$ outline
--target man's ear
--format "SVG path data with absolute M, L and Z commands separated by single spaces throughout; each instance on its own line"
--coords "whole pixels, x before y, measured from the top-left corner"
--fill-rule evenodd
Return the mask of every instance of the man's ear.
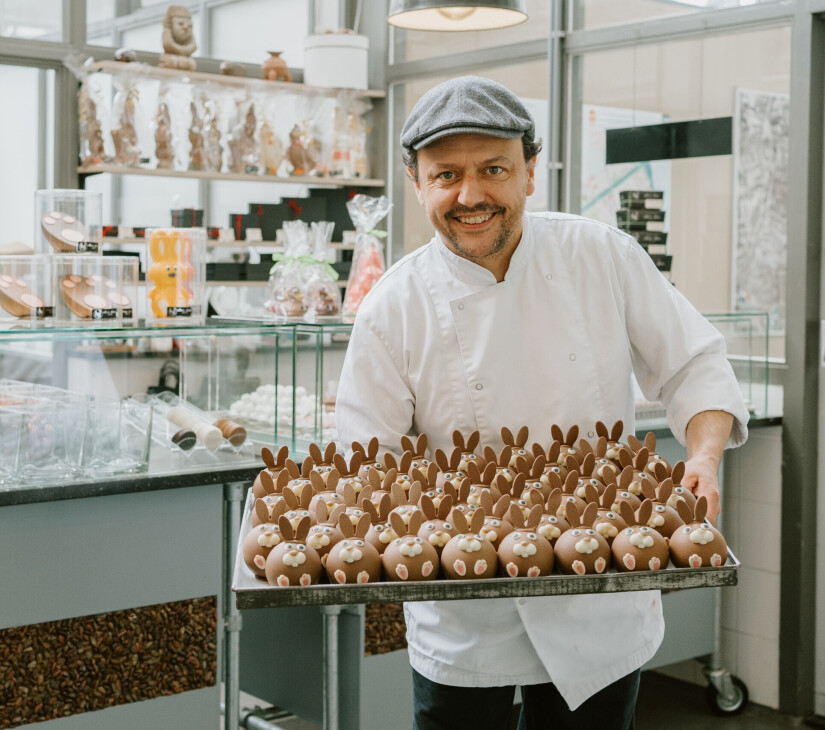
M 417 198 L 419 203 L 423 206 L 423 201 L 421 193 L 420 185 L 414 174 L 413 169 L 409 167 L 405 167 L 405 172 L 406 176 L 412 181 L 414 185 Z
M 533 194 L 535 190 L 535 167 L 537 160 L 537 156 L 533 156 L 527 164 L 527 170 L 528 176 L 526 190 L 526 195 L 529 196 Z

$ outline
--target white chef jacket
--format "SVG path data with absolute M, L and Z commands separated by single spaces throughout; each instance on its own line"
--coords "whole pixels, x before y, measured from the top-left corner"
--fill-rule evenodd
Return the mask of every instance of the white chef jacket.
M 342 372 L 336 406 L 337 427 L 342 443 L 378 437 L 382 450 L 398 451 L 402 435 L 427 433 L 430 448 L 451 449 L 454 428 L 467 435 L 478 428 L 482 442 L 501 448 L 501 427 L 529 427 L 530 440 L 549 448 L 552 422 L 566 430 L 576 423 L 582 437 L 592 438 L 596 419 L 610 424 L 621 418 L 628 434 L 634 429 L 633 373 L 647 399 L 665 403 L 672 432 L 684 444 L 688 420 L 703 410 L 724 410 L 736 417 L 728 446 L 744 443 L 748 414 L 725 352 L 725 340 L 658 271 L 648 255 L 632 238 L 605 224 L 564 213 L 525 214 L 523 233 L 502 283 L 484 268 L 451 252 L 437 237 L 393 266 L 366 297 L 357 315 Z M 405 610 L 410 659 L 415 670 L 433 681 L 454 686 L 496 686 L 553 682 L 571 709 L 650 659 L 663 639 L 664 628 L 659 591 L 627 593 L 406 603 Z

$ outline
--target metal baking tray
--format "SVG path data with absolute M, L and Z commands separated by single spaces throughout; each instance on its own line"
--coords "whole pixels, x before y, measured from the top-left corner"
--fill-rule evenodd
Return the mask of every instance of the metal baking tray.
M 730 550 L 726 564 L 718 568 L 677 568 L 672 566 L 660 571 L 622 573 L 612 569 L 601 575 L 570 576 L 559 573 L 535 578 L 496 578 L 480 580 L 440 580 L 405 583 L 397 582 L 382 582 L 357 585 L 320 584 L 311 586 L 275 587 L 256 577 L 245 565 L 242 551 L 243 541 L 250 528 L 251 512 L 254 504 L 250 490 L 246 502 L 236 554 L 232 588 L 236 595 L 236 604 L 239 609 L 318 605 L 333 605 L 434 600 L 456 600 L 477 598 L 528 597 L 536 596 L 605 593 L 658 589 L 667 591 L 705 587 L 737 585 L 739 562 Z

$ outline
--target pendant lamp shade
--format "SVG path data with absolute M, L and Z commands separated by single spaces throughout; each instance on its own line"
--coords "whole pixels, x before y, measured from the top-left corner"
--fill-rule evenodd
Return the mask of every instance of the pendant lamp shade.
M 495 29 L 515 25 L 527 20 L 525 0 L 392 0 L 388 17 L 388 22 L 398 27 L 410 30 L 445 31 L 465 31 Z

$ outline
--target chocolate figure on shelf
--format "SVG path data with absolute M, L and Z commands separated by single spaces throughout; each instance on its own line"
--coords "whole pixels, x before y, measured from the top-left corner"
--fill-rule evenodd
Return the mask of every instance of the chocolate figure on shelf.
M 135 112 L 138 93 L 136 88 L 131 87 L 121 93 L 126 94 L 119 120 L 119 127 L 111 131 L 115 147 L 115 162 L 120 165 L 136 165 L 139 159 L 138 139 L 135 124 Z
M 91 97 L 86 81 L 81 84 L 79 92 L 79 121 L 81 140 L 81 161 L 83 165 L 93 165 L 102 163 L 105 158 L 104 144 L 101 125 L 97 115 L 97 106 Z
M 171 124 L 169 109 L 166 103 L 162 101 L 158 104 L 158 109 L 155 118 L 156 125 L 155 132 L 155 153 L 157 160 L 157 167 L 160 169 L 166 169 L 171 168 L 174 158 L 174 150 L 172 145 Z
M 158 65 L 162 67 L 192 71 L 196 70 L 196 62 L 190 57 L 197 47 L 192 30 L 192 19 L 190 11 L 184 6 L 172 5 L 167 8 L 163 23 L 162 43 L 165 53 L 160 54 Z
M 257 172 L 257 144 L 255 138 L 257 122 L 253 104 L 250 104 L 243 121 L 235 126 L 230 133 L 228 144 L 230 155 L 230 171 L 236 173 Z
M 291 76 L 287 64 L 280 56 L 283 51 L 268 51 L 269 57 L 264 60 L 261 65 L 265 80 L 276 81 L 280 81 L 291 82 Z
M 290 143 L 287 154 L 288 159 L 293 168 L 291 174 L 295 176 L 322 175 L 323 171 L 320 161 L 321 155 L 321 143 L 317 138 L 307 132 L 300 124 L 295 124 L 290 133 Z
M 205 146 L 202 122 L 200 114 L 196 102 L 190 102 L 191 120 L 189 131 L 190 155 L 189 170 L 203 170 L 205 166 Z
M 207 170 L 215 172 L 220 172 L 222 168 L 223 149 L 221 143 L 221 135 L 216 114 L 210 113 L 208 116 L 206 137 L 205 140 L 205 165 Z
M 264 119 L 260 129 L 260 135 L 262 154 L 262 161 L 265 172 L 270 175 L 277 175 L 277 172 L 284 158 L 284 150 L 281 141 L 273 131 L 269 124 Z

